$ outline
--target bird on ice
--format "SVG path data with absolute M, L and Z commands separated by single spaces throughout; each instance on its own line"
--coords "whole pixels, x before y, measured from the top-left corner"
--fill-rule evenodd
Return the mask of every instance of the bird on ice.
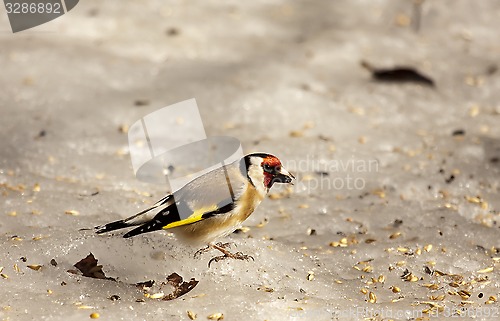
M 239 160 L 211 171 L 194 179 L 178 190 L 165 196 L 151 207 L 140 212 L 128 218 L 95 227 L 95 232 L 100 234 L 128 227 L 138 226 L 123 235 L 124 239 L 144 233 L 160 230 L 167 230 L 174 233 L 179 240 L 194 245 L 206 244 L 206 247 L 196 253 L 200 253 L 211 248 L 219 250 L 223 255 L 212 258 L 209 263 L 227 258 L 240 259 L 247 259 L 253 258 L 240 252 L 232 253 L 226 249 L 229 244 L 215 243 L 216 240 L 232 233 L 251 215 L 275 183 L 286 183 L 291 184 L 295 177 L 284 168 L 278 158 L 272 155 L 263 153 L 254 153 L 245 156 Z

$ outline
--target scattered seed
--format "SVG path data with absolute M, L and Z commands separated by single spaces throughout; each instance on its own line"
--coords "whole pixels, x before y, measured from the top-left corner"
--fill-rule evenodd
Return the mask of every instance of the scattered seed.
M 304 132 L 300 130 L 294 130 L 289 133 L 290 137 L 299 138 L 297 137 L 302 137 L 304 134 Z
M 18 265 L 19 264 L 14 264 L 13 268 L 15 272 L 20 273 L 21 271 Z
M 395 286 L 391 286 L 390 289 L 391 289 L 393 293 L 397 293 L 401 292 L 401 289 L 399 287 Z
M 480 112 L 480 107 L 477 105 L 472 105 L 474 106 L 470 107 L 469 112 L 469 116 L 472 117 L 476 117 Z
M 458 293 L 458 294 L 462 299 L 467 300 L 471 295 L 472 294 L 468 291 L 464 290 L 460 290 Z
M 91 319 L 98 319 L 100 317 L 99 313 L 93 312 L 95 313 L 91 313 L 90 316 Z
M 383 275 L 379 275 L 378 280 L 376 280 L 380 283 L 384 283 L 385 281 L 385 276 Z
M 433 246 L 432 244 L 429 244 L 424 246 L 424 251 L 426 252 L 430 252 L 432 250 Z
M 317 235 L 316 229 L 308 228 L 307 233 L 307 235 Z
M 441 271 L 437 270 L 433 270 L 433 274 L 439 276 L 446 276 L 447 274 Z
M 422 284 L 422 286 L 429 288 L 431 290 L 437 290 L 439 288 L 438 284 L 429 283 L 427 284 Z
M 314 273 L 313 271 L 309 271 L 307 276 L 307 280 L 310 281 L 314 280 L 315 276 L 314 277 Z
M 371 273 L 373 271 L 373 267 L 369 265 L 367 266 L 366 266 L 361 270 L 366 273 Z
M 376 189 L 371 192 L 372 194 L 377 196 L 382 199 L 384 199 L 386 196 L 386 194 L 384 190 L 382 189 Z
M 127 124 L 123 124 L 118 127 L 118 131 L 121 133 L 128 133 L 129 127 Z
M 396 232 L 392 234 L 388 237 L 391 239 L 395 239 L 401 236 L 402 233 L 400 232 Z
M 369 289 L 363 288 L 359 291 L 364 294 L 368 294 L 368 290 Z
M 221 313 L 215 313 L 213 314 L 208 316 L 207 318 L 211 320 L 218 320 L 216 321 L 222 320 L 224 319 L 224 315 Z
M 376 295 L 372 292 L 370 292 L 369 295 L 369 302 L 372 303 L 376 303 L 377 299 Z
M 166 295 L 162 292 L 158 292 L 160 293 L 156 293 L 149 295 L 150 300 L 151 299 L 160 299 L 164 297 Z
M 67 210 L 66 209 L 65 214 L 69 215 L 76 216 L 80 215 L 79 211 L 75 210 Z
M 256 227 L 261 228 L 265 226 L 269 223 L 269 220 L 266 216 L 261 222 L 256 225 Z
M 41 188 L 39 183 L 35 183 L 33 188 L 33 192 L 40 192 Z
M 197 318 L 197 314 L 190 310 L 189 311 L 188 309 L 187 314 L 190 320 L 195 320 Z
M 8 279 L 9 278 L 8 275 L 1 273 L 0 272 L 0 276 L 4 279 Z
M 47 289 L 47 293 L 50 294 L 54 293 L 53 292 L 51 289 Z
M 401 267 L 405 265 L 406 265 L 406 261 L 398 261 L 396 264 L 397 267 Z
M 270 293 L 274 292 L 274 289 L 266 286 L 262 286 L 264 287 L 258 287 L 257 290 L 266 292 Z
M 487 268 L 479 270 L 479 271 L 476 272 L 478 273 L 489 273 L 493 271 L 494 269 L 494 267 L 487 267 Z

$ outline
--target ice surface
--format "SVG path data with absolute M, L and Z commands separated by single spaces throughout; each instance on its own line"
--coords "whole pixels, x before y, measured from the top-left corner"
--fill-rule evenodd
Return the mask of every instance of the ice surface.
M 437 319 L 461 309 L 480 320 L 497 319 L 499 290 L 500 128 L 499 56 L 500 4 L 496 1 L 423 1 L 419 32 L 414 31 L 414 1 L 273 1 L 229 2 L 205 1 L 195 6 L 190 2 L 150 0 L 115 3 L 90 0 L 80 2 L 70 13 L 37 29 L 11 35 L 6 15 L 0 15 L 3 32 L 0 36 L 1 92 L 0 148 L 1 234 L 0 320 L 86 320 L 95 312 L 104 320 L 187 320 L 190 310 L 201 320 L 220 312 L 226 320 L 292 320 Z M 249 229 L 229 237 L 234 249 L 253 256 L 255 261 L 222 261 L 206 266 L 214 251 L 193 259 L 195 249 L 178 244 L 173 236 L 159 232 L 124 240 L 119 233 L 96 236 L 90 231 L 78 231 L 132 214 L 152 204 L 166 192 L 162 187 L 139 182 L 133 176 L 125 132 L 119 130 L 157 109 L 192 97 L 196 97 L 207 134 L 232 136 L 241 139 L 245 152 L 264 151 L 277 155 L 300 180 L 291 191 L 277 187 L 245 224 Z M 187 280 L 194 278 L 200 282 L 190 293 L 169 302 L 148 298 L 132 284 L 148 280 L 164 281 L 174 271 Z M 372 81 L 368 71 L 359 64 L 363 60 L 379 68 L 409 65 L 435 80 L 436 89 L 413 84 L 383 84 Z M 120 282 L 88 278 L 66 272 L 92 251 L 106 274 Z M 150 292 L 170 291 L 156 286 Z M 27 265 L 43 265 L 37 271 Z M 121 300 L 108 299 L 117 294 Z

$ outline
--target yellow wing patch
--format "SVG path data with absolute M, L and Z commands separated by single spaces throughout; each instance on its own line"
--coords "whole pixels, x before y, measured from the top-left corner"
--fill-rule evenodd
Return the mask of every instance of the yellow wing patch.
M 203 219 L 202 217 L 205 213 L 217 210 L 218 209 L 217 205 L 214 204 L 213 206 L 204 207 L 197 210 L 187 218 L 182 220 L 170 223 L 165 226 L 162 227 L 162 229 L 168 229 L 193 223 L 200 221 Z

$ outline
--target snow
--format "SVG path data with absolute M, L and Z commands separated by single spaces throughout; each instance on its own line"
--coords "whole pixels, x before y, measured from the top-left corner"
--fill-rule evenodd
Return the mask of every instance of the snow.
M 423 1 L 420 31 L 405 23 L 413 14 L 413 1 L 254 1 L 245 3 L 206 1 L 195 6 L 187 2 L 151 0 L 116 3 L 89 0 L 80 2 L 71 12 L 41 27 L 12 35 L 5 15 L 0 15 L 0 63 L 2 67 L 0 105 L 0 190 L 1 194 L 0 251 L 0 320 L 86 320 L 95 312 L 104 320 L 189 320 L 187 310 L 195 313 L 200 321 L 221 312 L 226 320 L 333 320 L 442 318 L 462 308 L 462 315 L 475 314 L 477 320 L 497 320 L 499 313 L 499 220 L 500 156 L 498 38 L 500 6 L 494 1 Z M 126 239 L 119 232 L 99 236 L 80 230 L 132 215 L 157 201 L 167 192 L 163 187 L 136 180 L 128 151 L 127 134 L 119 130 L 159 108 L 196 97 L 207 136 L 225 135 L 239 138 L 246 153 L 261 151 L 275 154 L 300 181 L 291 189 L 273 187 L 271 199 L 266 199 L 244 225 L 250 228 L 220 241 L 233 243 L 232 249 L 253 256 L 255 261 L 225 260 L 207 265 L 215 251 L 193 258 L 196 249 L 179 244 L 173 236 L 161 231 Z M 375 82 L 359 63 L 363 60 L 378 68 L 409 66 L 435 80 L 436 88 L 413 84 Z M 168 285 L 158 286 L 172 273 L 200 281 L 192 291 L 172 301 L 148 298 L 134 283 L 155 280 L 151 294 L 171 291 Z M 92 251 L 107 275 L 119 282 L 85 277 L 66 272 Z M 38 271 L 27 265 L 43 265 Z M 461 129 L 465 135 L 451 135 Z M 108 299 L 117 294 L 121 300 Z

